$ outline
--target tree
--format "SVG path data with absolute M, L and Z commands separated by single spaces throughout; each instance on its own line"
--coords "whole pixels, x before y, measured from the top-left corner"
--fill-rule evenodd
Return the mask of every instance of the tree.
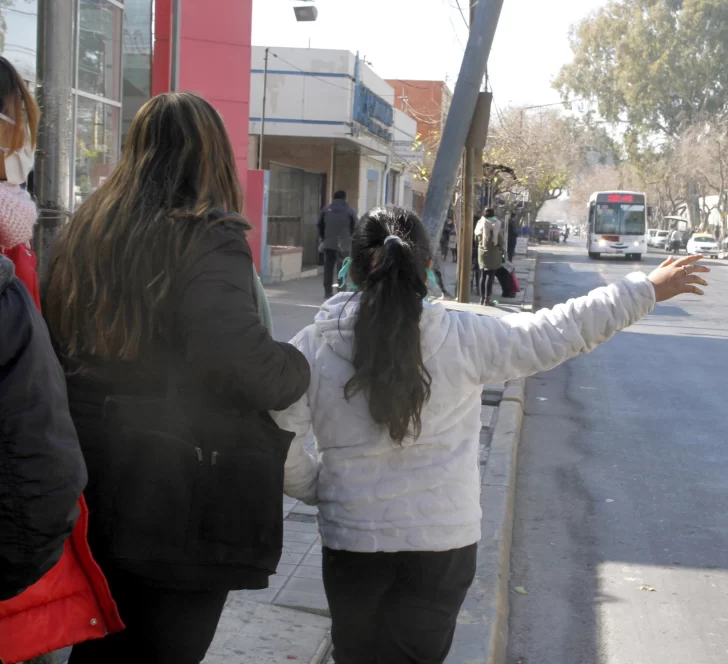
M 523 109 L 513 107 L 500 113 L 490 132 L 484 155 L 484 163 L 509 167 L 514 173 L 504 171 L 497 175 L 494 180 L 502 203 L 510 207 L 515 207 L 517 201 L 527 201 L 532 212 L 536 215 L 546 201 L 559 198 L 566 190 L 573 176 L 575 166 L 579 159 L 579 150 L 573 139 L 573 127 L 568 119 L 556 111 L 546 111 L 531 115 Z
M 726 234 L 726 216 L 728 212 L 728 117 L 697 123 L 685 131 L 679 140 L 677 152 L 686 177 L 697 184 L 701 198 L 701 227 L 707 229 L 709 218 L 714 211 L 719 215 L 723 236 Z
M 578 97 L 593 105 L 601 116 L 611 123 L 626 123 L 625 141 L 632 155 L 657 135 L 675 140 L 685 128 L 700 119 L 728 113 L 728 2 L 721 0 L 612 0 L 607 6 L 597 11 L 573 28 L 570 39 L 574 57 L 573 62 L 564 66 L 554 85 L 567 98 Z

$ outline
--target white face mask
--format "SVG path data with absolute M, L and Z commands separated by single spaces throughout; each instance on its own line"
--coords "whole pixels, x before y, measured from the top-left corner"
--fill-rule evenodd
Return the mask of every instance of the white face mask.
M 7 181 L 8 183 L 19 185 L 25 183 L 29 174 L 33 168 L 34 162 L 34 151 L 31 145 L 30 135 L 29 134 L 23 147 L 12 154 L 8 156 L 9 148 L 0 146 L 0 151 L 5 153 L 4 159 Z M 16 121 L 0 112 L 0 120 L 10 123 L 12 125 L 16 125 Z

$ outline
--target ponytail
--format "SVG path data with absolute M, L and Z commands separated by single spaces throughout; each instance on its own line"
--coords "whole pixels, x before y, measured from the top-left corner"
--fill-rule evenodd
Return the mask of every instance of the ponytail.
M 431 395 L 431 377 L 424 365 L 421 347 L 420 321 L 423 310 L 423 300 L 427 296 L 426 271 L 429 260 L 429 241 L 420 220 L 412 213 L 398 208 L 375 209 L 362 219 L 355 233 L 352 246 L 352 274 L 362 291 L 354 331 L 354 375 L 345 386 L 345 396 L 348 400 L 361 391 L 368 397 L 370 415 L 375 422 L 388 428 L 389 436 L 400 445 L 409 436 L 416 439 L 421 433 L 421 412 Z

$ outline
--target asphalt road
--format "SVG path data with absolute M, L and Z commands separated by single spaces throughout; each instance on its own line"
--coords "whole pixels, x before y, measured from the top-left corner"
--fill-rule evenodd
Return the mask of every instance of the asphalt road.
M 690 295 L 659 306 L 651 316 L 590 354 L 528 381 L 525 428 L 520 445 L 511 582 L 511 610 L 508 664 L 725 664 L 728 660 L 728 304 L 728 261 L 706 261 L 712 268 L 710 294 L 702 300 Z M 666 256 L 652 253 L 640 264 L 614 260 L 589 261 L 579 239 L 568 245 L 542 249 L 538 277 L 539 306 L 551 306 L 610 282 L 635 269 L 650 270 Z

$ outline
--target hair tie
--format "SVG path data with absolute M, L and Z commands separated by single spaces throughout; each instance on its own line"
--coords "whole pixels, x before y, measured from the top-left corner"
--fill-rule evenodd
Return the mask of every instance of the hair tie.
M 391 241 L 394 241 L 401 245 L 405 245 L 402 239 L 398 236 L 394 235 L 390 235 L 384 240 L 383 245 L 385 245 Z

